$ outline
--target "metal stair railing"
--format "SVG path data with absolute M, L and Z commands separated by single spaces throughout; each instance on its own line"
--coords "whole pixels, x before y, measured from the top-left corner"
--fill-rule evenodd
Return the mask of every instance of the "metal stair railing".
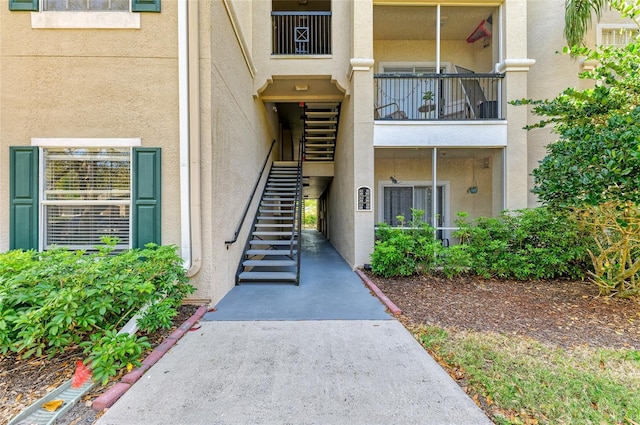
M 255 197 L 257 189 L 263 176 L 265 169 L 270 157 L 271 157 L 271 153 L 276 142 L 276 140 L 274 139 L 268 152 L 257 179 L 250 196 L 249 197 L 246 204 L 242 215 L 235 229 L 232 239 L 225 241 L 226 248 L 229 249 L 230 245 L 234 244 L 237 240 L 247 215 L 250 207 Z
M 297 266 L 296 285 L 299 285 L 300 281 L 301 252 L 301 241 L 302 237 L 301 232 L 302 218 L 303 200 L 302 187 L 303 189 L 302 180 L 302 168 L 303 148 L 304 144 L 302 139 L 299 145 L 297 178 L 296 185 L 296 199 L 297 211 L 293 211 L 298 224 L 293 226 L 297 235 Z

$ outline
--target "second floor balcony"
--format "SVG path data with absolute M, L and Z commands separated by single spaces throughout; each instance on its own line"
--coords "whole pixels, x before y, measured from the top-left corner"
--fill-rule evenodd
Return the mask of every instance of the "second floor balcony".
M 332 15 L 331 11 L 272 11 L 272 55 L 329 55 L 332 53 L 331 44 L 332 39 L 331 28 L 331 19 Z
M 457 73 L 427 74 L 413 74 L 395 73 L 375 74 L 374 79 L 374 120 L 438 120 L 455 121 L 478 120 L 504 120 L 501 90 L 504 74 L 477 74 L 456 65 Z

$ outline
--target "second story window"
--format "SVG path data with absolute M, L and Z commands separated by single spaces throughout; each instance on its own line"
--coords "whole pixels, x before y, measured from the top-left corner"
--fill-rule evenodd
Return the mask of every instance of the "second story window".
M 42 0 L 42 9 L 45 11 L 127 11 L 128 13 L 130 6 L 130 0 Z
M 611 47 L 623 47 L 632 42 L 636 41 L 640 32 L 636 26 L 603 26 L 600 27 L 599 39 L 596 44 Z

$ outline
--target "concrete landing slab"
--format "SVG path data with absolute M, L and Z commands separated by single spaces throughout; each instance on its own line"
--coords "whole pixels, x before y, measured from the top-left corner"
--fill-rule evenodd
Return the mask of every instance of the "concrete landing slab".
M 153 424 L 278 424 L 367 425 L 386 424 L 488 424 L 492 423 L 447 374 L 426 352 L 398 321 L 392 320 L 368 320 L 364 321 L 268 321 L 202 322 L 199 330 L 188 333 L 98 421 L 98 425 Z

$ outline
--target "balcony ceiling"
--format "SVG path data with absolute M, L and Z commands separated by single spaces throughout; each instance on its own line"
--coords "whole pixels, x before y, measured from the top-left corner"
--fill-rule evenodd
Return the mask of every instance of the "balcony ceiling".
M 374 40 L 434 40 L 436 35 L 436 6 L 375 6 L 373 15 L 374 29 Z M 441 39 L 450 40 L 465 40 L 475 29 L 482 20 L 487 18 L 491 13 L 495 11 L 495 7 L 485 6 L 477 7 L 447 6 L 441 8 Z

